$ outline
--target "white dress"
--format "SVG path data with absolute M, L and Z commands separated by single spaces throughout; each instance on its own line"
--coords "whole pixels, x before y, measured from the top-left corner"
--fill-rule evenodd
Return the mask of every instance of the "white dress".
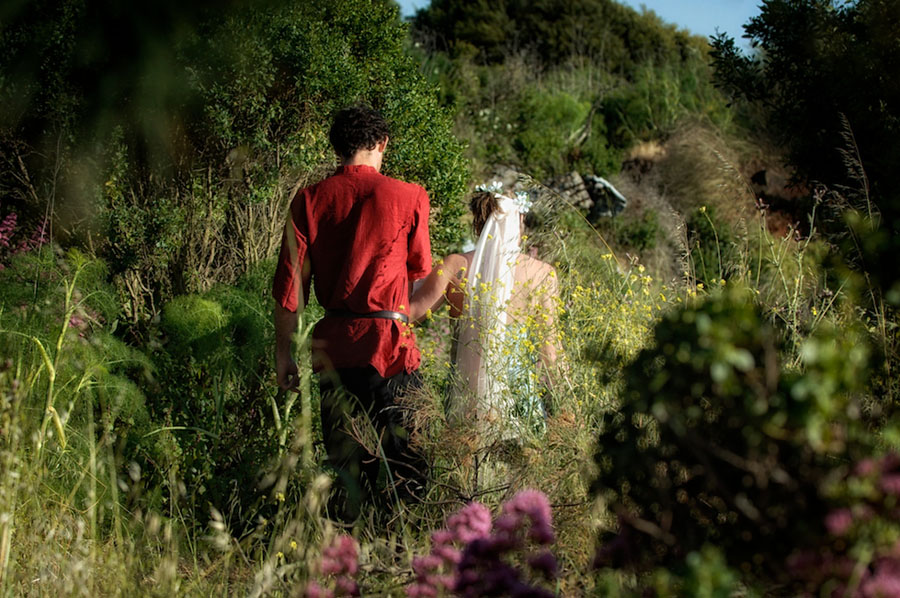
M 516 263 L 520 255 L 520 215 L 516 201 L 499 195 L 499 208 L 487 221 L 478 240 L 470 268 L 465 279 L 466 298 L 459 331 L 456 358 L 459 385 L 450 411 L 457 417 L 473 423 L 484 445 L 500 440 L 518 438 L 529 429 L 534 430 L 543 426 L 543 413 L 537 393 L 536 370 L 538 356 L 527 350 L 526 330 L 508 316 L 508 307 L 515 282 Z

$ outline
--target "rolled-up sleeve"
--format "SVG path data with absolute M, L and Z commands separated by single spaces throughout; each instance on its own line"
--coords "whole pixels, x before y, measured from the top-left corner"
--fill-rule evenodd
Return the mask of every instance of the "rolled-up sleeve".
M 432 261 L 428 222 L 430 206 L 428 196 L 424 189 L 421 189 L 414 211 L 412 225 L 409 236 L 407 266 L 408 278 L 412 280 L 417 280 L 425 277 L 430 273 Z
M 305 232 L 305 211 L 303 207 L 302 196 L 298 195 L 292 203 L 290 213 L 284 228 L 281 246 L 272 288 L 272 294 L 277 303 L 289 311 L 296 312 L 300 303 L 300 292 L 302 292 L 303 306 L 308 302 L 309 286 L 309 276 L 303 275 L 306 257 L 308 245 L 307 236 Z

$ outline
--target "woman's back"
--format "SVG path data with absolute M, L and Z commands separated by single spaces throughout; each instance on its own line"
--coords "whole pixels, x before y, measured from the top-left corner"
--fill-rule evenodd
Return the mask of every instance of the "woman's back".
M 520 252 L 516 259 L 514 275 L 514 284 L 505 307 L 507 318 L 506 327 L 519 329 L 528 329 L 533 342 L 539 347 L 541 361 L 544 366 L 552 365 L 556 359 L 555 316 L 556 308 L 555 301 L 558 294 L 558 286 L 555 269 L 548 263 Z M 466 315 L 466 299 L 465 288 L 472 284 L 466 275 L 472 268 L 473 251 L 465 254 L 448 256 L 445 260 L 445 264 L 448 269 L 456 269 L 455 276 L 450 277 L 450 285 L 446 292 L 451 306 L 451 316 L 458 317 Z

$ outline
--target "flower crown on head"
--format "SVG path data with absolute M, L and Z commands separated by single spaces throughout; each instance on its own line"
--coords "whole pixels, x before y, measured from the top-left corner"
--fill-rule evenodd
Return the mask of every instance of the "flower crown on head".
M 502 194 L 503 185 L 503 181 L 493 181 L 489 183 L 483 183 L 476 186 L 475 190 L 479 192 L 487 192 L 491 193 L 498 198 L 505 197 L 512 200 L 515 204 L 519 212 L 523 214 L 528 213 L 531 209 L 533 204 L 532 200 L 527 192 L 518 191 L 514 193 L 514 197 L 510 198 Z

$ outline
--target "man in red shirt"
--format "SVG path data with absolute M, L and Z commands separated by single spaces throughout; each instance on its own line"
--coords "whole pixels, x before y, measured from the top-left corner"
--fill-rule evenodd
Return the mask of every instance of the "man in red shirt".
M 339 518 L 354 519 L 374 488 L 382 459 L 386 461 L 393 486 L 401 497 L 411 498 L 422 489 L 426 463 L 410 446 L 406 410 L 396 399 L 421 386 L 420 355 L 408 320 L 410 283 L 430 273 L 431 259 L 428 226 L 429 202 L 424 188 L 379 174 L 388 140 L 388 126 L 379 113 L 366 106 L 353 106 L 337 113 L 329 137 L 342 163 L 334 175 L 298 192 L 292 201 L 274 281 L 277 380 L 282 389 L 295 389 L 298 382 L 298 369 L 291 352 L 291 340 L 298 324 L 298 315 L 308 300 L 311 277 L 314 281 L 317 300 L 327 312 L 315 328 L 312 341 L 314 369 L 319 373 L 322 427 L 329 463 L 338 471 L 337 489 L 345 495 Z M 379 454 L 371 455 L 347 432 L 350 418 L 365 413 L 381 441 Z

